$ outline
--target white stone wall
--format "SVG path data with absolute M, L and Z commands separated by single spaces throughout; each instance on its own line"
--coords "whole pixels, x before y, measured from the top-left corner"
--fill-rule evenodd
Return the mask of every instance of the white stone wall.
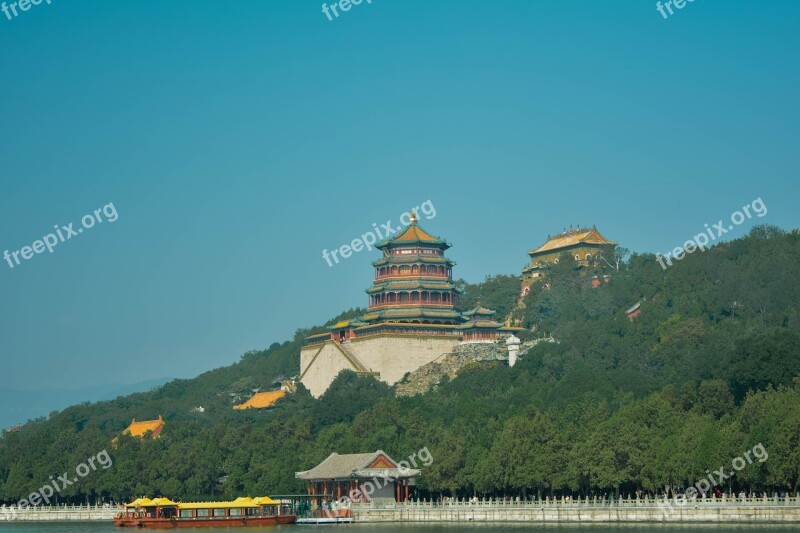
M 436 359 L 444 353 L 452 352 L 459 342 L 455 337 L 434 336 L 426 337 L 377 336 L 370 338 L 353 340 L 349 344 L 350 349 L 357 354 L 360 360 L 374 371 L 380 372 L 380 379 L 391 385 L 402 379 L 404 375 Z
M 530 505 L 500 505 L 496 506 L 472 505 L 435 506 L 404 502 L 389 506 L 351 505 L 357 522 L 468 522 L 472 524 L 483 522 L 488 523 L 499 522 L 552 523 L 566 522 L 597 523 L 601 522 L 700 523 L 716 524 L 757 523 L 763 524 L 776 523 L 800 523 L 800 506 L 771 506 L 745 505 L 685 507 L 669 513 L 655 505 L 631 507 L 597 507 Z
M 325 392 L 333 380 L 341 371 L 346 369 L 355 371 L 352 365 L 342 354 L 332 342 L 326 342 L 318 356 L 314 358 L 321 346 L 304 347 L 301 351 L 301 373 L 305 372 L 301 380 L 304 386 L 309 390 L 313 397 L 318 398 Z M 314 361 L 312 366 L 308 368 L 312 361 Z
M 456 337 L 436 336 L 409 336 L 377 335 L 373 337 L 357 338 L 342 345 L 355 354 L 359 361 L 372 371 L 380 373 L 380 379 L 391 386 L 402 379 L 404 375 L 438 358 L 444 353 L 452 352 L 459 343 Z M 319 397 L 328 387 L 339 372 L 346 369 L 355 370 L 334 344 L 329 341 L 324 347 L 301 381 L 314 397 Z M 305 371 L 319 349 L 318 345 L 301 349 L 301 373 Z

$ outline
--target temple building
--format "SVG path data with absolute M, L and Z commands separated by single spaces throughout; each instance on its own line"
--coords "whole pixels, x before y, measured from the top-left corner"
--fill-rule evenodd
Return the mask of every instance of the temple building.
M 286 396 L 287 392 L 286 390 L 273 390 L 271 391 L 259 392 L 255 393 L 252 397 L 242 404 L 234 405 L 233 409 L 237 410 L 252 409 L 265 409 L 274 407 L 278 400 Z
M 549 265 L 557 264 L 564 253 L 568 254 L 574 261 L 577 268 L 585 268 L 603 264 L 599 258 L 601 254 L 606 254 L 610 257 L 618 243 L 607 240 L 594 226 L 590 228 L 571 228 L 553 236 L 548 235 L 546 242 L 537 248 L 528 252 L 530 263 L 522 271 L 522 291 L 521 296 L 525 296 L 529 291 L 532 284 L 544 276 L 545 271 Z
M 520 329 L 500 324 L 493 319 L 494 311 L 480 307 L 464 312 L 459 309 L 461 291 L 453 281 L 452 274 L 455 263 L 444 255 L 451 244 L 426 232 L 419 226 L 413 212 L 410 224 L 393 238 L 382 241 L 375 246 L 383 256 L 372 263 L 375 275 L 371 286 L 367 290 L 369 311 L 361 317 L 340 322 L 328 328 L 328 332 L 307 337 L 301 352 L 300 380 L 314 397 L 320 397 L 340 371 L 348 369 L 363 375 L 371 375 L 391 385 L 402 379 L 407 374 L 451 351 L 461 342 L 494 342 L 501 336 L 509 335 Z
M 325 506 L 332 500 L 339 500 L 345 496 L 356 502 L 401 502 L 410 499 L 410 488 L 414 483 L 415 478 L 420 475 L 420 470 L 403 467 L 381 450 L 372 453 L 342 454 L 333 453 L 321 463 L 310 470 L 296 473 L 295 477 L 308 483 L 307 491 L 309 496 L 313 496 L 313 505 L 318 508 Z
M 123 434 L 142 438 L 148 435 L 152 438 L 157 438 L 163 429 L 165 424 L 161 414 L 157 420 L 152 420 L 138 421 L 134 418 L 131 423 L 123 432 Z

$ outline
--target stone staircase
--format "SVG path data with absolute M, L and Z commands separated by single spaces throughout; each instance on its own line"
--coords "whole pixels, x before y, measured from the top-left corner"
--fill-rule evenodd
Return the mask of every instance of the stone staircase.
M 361 362 L 357 356 L 345 345 L 333 339 L 332 342 L 353 367 L 356 372 L 360 375 L 367 375 L 379 378 L 381 374 L 378 372 L 374 372 Z

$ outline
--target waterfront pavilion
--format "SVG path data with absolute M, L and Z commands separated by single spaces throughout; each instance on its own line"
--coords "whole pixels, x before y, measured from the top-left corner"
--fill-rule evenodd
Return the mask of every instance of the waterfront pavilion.
M 296 472 L 295 478 L 307 481 L 309 495 L 317 506 L 328 503 L 326 498 L 339 499 L 345 496 L 356 502 L 378 501 L 383 502 L 393 501 L 398 502 L 409 500 L 410 486 L 415 485 L 415 478 L 421 474 L 419 470 L 409 468 L 399 464 L 381 450 L 370 453 L 344 454 L 333 453 L 321 463 L 308 471 Z

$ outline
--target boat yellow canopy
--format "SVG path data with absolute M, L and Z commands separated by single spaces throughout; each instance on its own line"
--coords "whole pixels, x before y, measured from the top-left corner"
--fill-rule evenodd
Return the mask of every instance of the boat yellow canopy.
M 146 497 L 138 498 L 124 506 L 130 508 L 135 507 L 142 507 L 153 506 L 155 505 L 152 500 Z
M 240 497 L 232 501 L 198 502 L 176 502 L 172 501 L 168 498 L 139 498 L 125 505 L 126 508 L 143 507 L 158 507 L 175 506 L 181 509 L 209 509 L 232 508 L 256 508 L 268 505 L 280 505 L 279 501 L 274 500 L 267 496 L 253 498 L 247 497 Z
M 152 499 L 152 501 L 153 505 L 162 507 L 167 506 L 173 506 L 177 505 L 177 503 L 172 501 L 168 498 L 164 498 L 162 497 L 160 498 L 156 498 Z

